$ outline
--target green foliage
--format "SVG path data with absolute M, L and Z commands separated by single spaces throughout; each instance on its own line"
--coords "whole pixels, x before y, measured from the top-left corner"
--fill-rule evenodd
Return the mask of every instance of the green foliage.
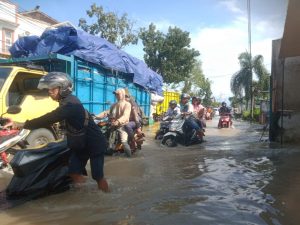
M 215 108 L 219 107 L 221 104 L 220 102 L 212 102 L 210 105 Z
M 269 94 L 264 92 L 269 90 L 269 79 L 270 75 L 265 67 L 263 63 L 263 56 L 258 55 L 251 59 L 251 55 L 247 52 L 239 54 L 240 70 L 233 75 L 231 79 L 231 90 L 234 95 L 238 99 L 244 98 L 247 102 L 246 107 L 248 107 L 248 102 L 251 97 L 251 86 L 253 86 L 253 95 L 258 96 L 264 98 Z M 251 68 L 253 69 L 254 74 L 258 79 L 258 81 L 252 81 Z
M 169 27 L 167 34 L 164 34 L 156 29 L 155 25 L 151 23 L 148 28 L 141 28 L 139 36 L 143 43 L 144 47 L 144 59 L 149 67 L 163 76 L 164 82 L 168 84 L 173 83 L 177 84 L 182 81 L 184 81 L 186 77 L 188 77 L 193 68 L 193 66 L 196 61 L 196 57 L 200 55 L 198 51 L 190 47 L 191 40 L 189 37 L 189 33 L 184 31 L 177 27 Z
M 253 113 L 253 115 L 254 121 L 258 122 L 259 120 L 260 113 L 261 113 L 259 108 L 254 108 Z M 251 120 L 251 118 L 250 111 L 246 110 L 247 111 L 243 111 L 242 116 L 243 119 L 246 120 Z
M 119 48 L 123 47 L 130 44 L 137 44 L 138 40 L 138 34 L 134 34 L 133 29 L 133 23 L 127 18 L 127 14 L 124 14 L 119 18 L 117 14 L 113 12 L 105 12 L 102 6 L 98 6 L 94 3 L 89 10 L 86 11 L 89 18 L 95 17 L 96 22 L 88 26 L 86 19 L 82 18 L 79 21 L 79 26 L 85 31 L 91 34 L 95 35 L 99 34 L 99 36 L 106 39 L 110 42 L 114 44 Z
M 245 120 L 250 120 L 251 114 L 250 116 L 250 111 L 246 110 L 242 112 L 242 118 Z
M 237 107 L 242 104 L 243 104 L 243 98 L 239 98 L 235 96 L 231 97 L 229 97 L 230 105 L 233 107 Z
M 192 87 L 188 90 L 184 92 L 191 94 L 189 95 L 194 96 L 198 96 L 202 98 L 202 103 L 205 105 L 211 105 L 212 101 L 211 100 L 212 91 L 211 90 L 211 81 L 204 76 L 202 69 L 202 65 L 200 61 L 199 61 L 194 64 L 192 71 L 189 76 L 185 79 L 184 84 L 185 82 L 185 86 Z

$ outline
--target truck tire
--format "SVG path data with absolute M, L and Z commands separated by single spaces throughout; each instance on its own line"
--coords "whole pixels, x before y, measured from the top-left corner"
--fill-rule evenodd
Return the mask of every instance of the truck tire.
M 50 142 L 55 141 L 55 138 L 52 132 L 49 130 L 45 128 L 41 128 L 34 130 L 30 133 L 26 139 L 29 145 L 28 144 L 27 148 L 35 148 L 39 146 L 44 145 Z

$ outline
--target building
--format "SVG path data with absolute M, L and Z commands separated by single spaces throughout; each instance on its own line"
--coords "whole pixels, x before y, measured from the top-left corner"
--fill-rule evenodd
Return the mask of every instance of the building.
M 300 99 L 299 95 L 300 81 L 300 19 L 299 15 L 300 7 L 300 0 L 289 0 L 289 4 L 285 24 L 284 31 L 282 39 L 274 40 L 272 44 L 272 61 L 271 84 L 271 105 L 270 128 L 270 141 L 280 141 L 281 143 L 294 142 L 300 142 Z
M 35 9 L 28 11 L 19 12 L 18 5 L 7 0 L 0 0 L 0 57 L 5 58 L 9 57 L 9 49 L 12 45 L 19 37 L 31 35 L 36 35 L 40 36 L 47 27 L 52 26 L 59 23 L 58 21 L 52 18 L 39 10 L 39 6 L 35 7 Z

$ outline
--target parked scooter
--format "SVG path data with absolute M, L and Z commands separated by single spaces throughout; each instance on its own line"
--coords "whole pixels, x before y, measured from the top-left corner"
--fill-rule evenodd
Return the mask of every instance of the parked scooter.
M 24 129 L 20 130 L 15 128 L 4 126 L 6 125 L 10 125 L 7 123 L 12 123 L 11 119 L 6 118 L 2 118 L 4 114 L 16 114 L 20 112 L 21 108 L 17 106 L 12 106 L 10 107 L 9 107 L 6 113 L 2 114 L 0 118 L 0 154 L 1 158 L 0 163 L 0 168 L 4 168 L 7 167 L 9 162 L 8 157 L 7 150 L 17 145 L 21 148 L 25 148 L 26 144 L 24 143 L 24 139 L 29 135 L 30 131 Z
M 218 126 L 219 129 L 224 128 L 228 128 L 232 125 L 231 114 L 229 113 L 224 113 L 220 115 Z
M 162 140 L 162 144 L 167 146 L 169 147 L 173 147 L 177 146 L 178 143 L 183 145 L 188 146 L 192 144 L 202 143 L 203 139 L 203 136 L 198 136 L 196 130 L 192 129 L 189 129 L 185 124 L 185 117 L 181 115 L 177 115 L 174 119 L 170 121 L 169 130 L 163 137 Z

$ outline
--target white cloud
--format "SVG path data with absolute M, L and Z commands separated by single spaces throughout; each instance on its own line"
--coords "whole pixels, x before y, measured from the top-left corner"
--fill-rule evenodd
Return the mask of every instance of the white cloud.
M 161 20 L 153 23 L 156 25 L 157 30 L 164 32 L 164 33 L 168 32 L 168 29 L 171 25 L 171 27 L 175 27 L 176 26 L 167 20 Z
M 207 28 L 203 29 L 197 34 L 192 38 L 192 46 L 200 51 L 201 55 L 200 57 L 202 62 L 203 71 L 206 77 L 213 81 L 212 88 L 213 93 L 215 96 L 226 95 L 226 96 L 230 95 L 230 81 L 231 75 L 235 73 L 239 69 L 238 60 L 237 58 L 240 53 L 246 50 L 247 46 L 246 39 L 247 41 L 247 35 L 240 30 L 232 27 L 226 27 L 224 28 Z
M 214 96 L 223 100 L 232 95 L 230 89 L 230 80 L 232 75 L 239 70 L 240 67 L 238 59 L 239 54 L 248 50 L 248 32 L 247 21 L 243 23 L 239 17 L 237 21 L 233 21 L 231 25 L 224 27 L 204 28 L 197 33 L 192 35 L 192 46 L 201 52 L 200 58 L 202 62 L 203 71 L 206 77 L 213 81 L 212 88 Z M 269 70 L 271 62 L 271 50 L 272 38 L 261 38 L 252 42 L 252 55 L 254 56 L 260 54 L 264 56 L 266 66 Z M 259 36 L 260 29 L 255 30 L 255 34 Z
M 221 7 L 225 7 L 229 10 L 235 13 L 244 13 L 242 12 L 244 11 L 239 8 L 236 0 L 224 0 L 219 3 Z

